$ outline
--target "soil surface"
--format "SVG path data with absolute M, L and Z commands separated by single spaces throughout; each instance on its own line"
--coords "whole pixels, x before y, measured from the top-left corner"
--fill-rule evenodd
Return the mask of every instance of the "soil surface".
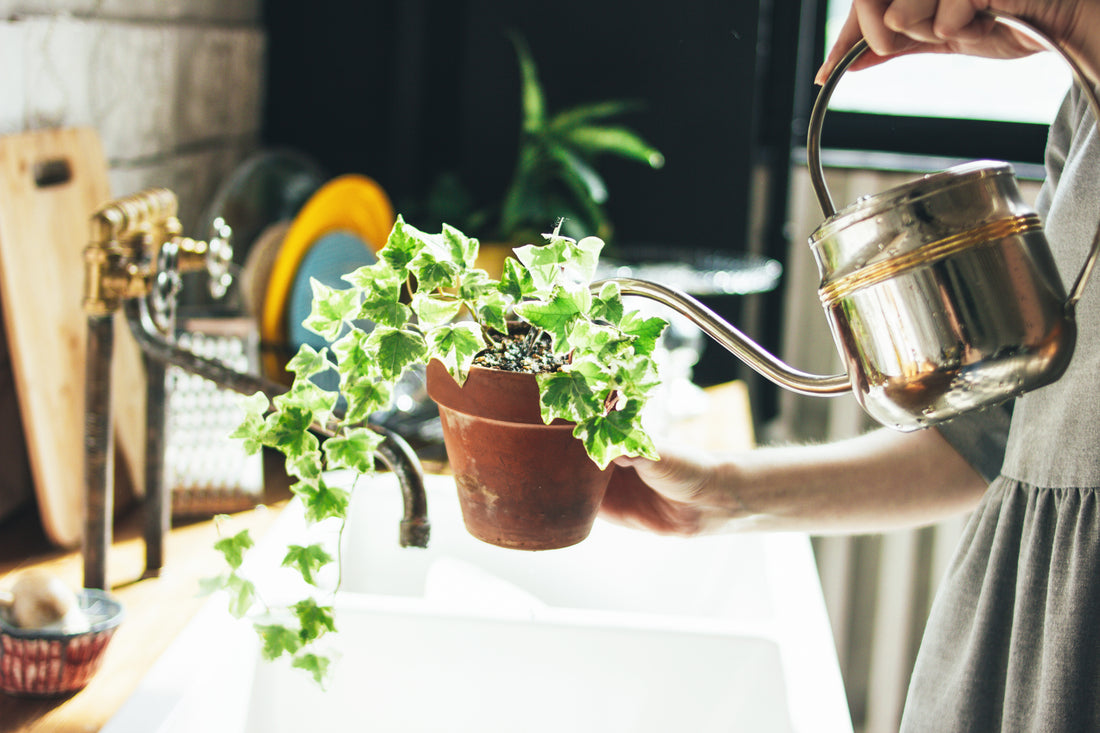
M 543 332 L 536 338 L 531 338 L 526 330 L 522 331 L 515 329 L 506 336 L 493 332 L 493 337 L 497 345 L 479 353 L 474 360 L 475 365 L 483 367 L 515 372 L 540 373 L 557 372 L 567 361 L 567 357 L 553 354 L 549 335 Z

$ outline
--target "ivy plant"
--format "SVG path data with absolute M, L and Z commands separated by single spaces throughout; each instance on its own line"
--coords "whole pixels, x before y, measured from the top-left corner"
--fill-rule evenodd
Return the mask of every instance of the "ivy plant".
M 517 247 L 498 281 L 476 266 L 479 241 L 446 224 L 438 235 L 425 233 L 399 217 L 377 262 L 343 276 L 349 288 L 333 288 L 312 280 L 314 303 L 304 325 L 331 344 L 318 350 L 304 344 L 287 366 L 295 375 L 289 391 L 269 402 L 262 393 L 245 400 L 246 417 L 234 434 L 251 453 L 268 446 L 281 452 L 308 522 L 336 521 L 342 529 L 351 493 L 330 483 L 327 470 L 348 469 L 360 477 L 373 475 L 380 436 L 370 426 L 370 416 L 389 407 L 395 384 L 406 371 L 436 358 L 461 385 L 478 356 L 501 347 L 512 321 L 528 329 L 520 348 L 549 343 L 554 370 L 537 374 L 542 418 L 547 424 L 559 418 L 575 423 L 574 434 L 601 469 L 620 455 L 657 456 L 642 423 L 643 406 L 659 379 L 651 356 L 667 321 L 626 309 L 618 286 L 613 281 L 593 284 L 603 242 L 594 236 L 575 240 L 554 231 L 544 244 Z M 229 591 L 231 612 L 238 616 L 253 615 L 266 658 L 287 656 L 323 683 L 330 662 L 318 643 L 335 628 L 331 598 L 336 588 L 320 591 L 318 578 L 327 566 L 340 563 L 322 544 L 289 547 L 282 565 L 293 570 L 310 590 L 310 596 L 279 610 L 269 607 L 241 570 L 244 554 L 253 542 L 246 531 L 220 539 L 215 546 L 226 558 L 228 570 L 209 584 Z M 312 378 L 329 369 L 339 374 L 339 389 L 331 391 L 319 387 Z M 313 431 L 321 425 L 330 436 L 321 443 Z

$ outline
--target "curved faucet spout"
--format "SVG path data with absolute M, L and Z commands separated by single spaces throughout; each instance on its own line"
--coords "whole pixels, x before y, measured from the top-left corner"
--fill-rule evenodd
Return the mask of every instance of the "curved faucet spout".
M 851 383 L 847 374 L 815 375 L 795 369 L 768 352 L 701 302 L 682 291 L 649 281 L 630 278 L 612 278 L 594 283 L 591 290 L 598 291 L 607 281 L 616 283 L 623 294 L 643 297 L 662 303 L 687 318 L 709 336 L 754 370 L 777 385 L 800 394 L 812 396 L 831 396 L 851 392 Z
M 238 372 L 220 363 L 197 355 L 172 343 L 155 331 L 141 315 L 139 306 L 132 300 L 124 304 L 131 331 L 146 356 L 161 363 L 170 364 L 208 379 L 225 388 L 247 395 L 261 392 L 271 400 L 289 390 L 284 385 L 259 376 Z M 399 542 L 401 546 L 428 547 L 430 524 L 427 517 L 427 503 L 422 466 L 414 451 L 400 435 L 380 425 L 370 424 L 370 428 L 384 437 L 383 441 L 376 450 L 376 457 L 395 474 L 400 484 L 404 503 L 404 514 L 400 523 Z M 330 437 L 333 433 L 325 426 L 314 425 L 312 431 Z

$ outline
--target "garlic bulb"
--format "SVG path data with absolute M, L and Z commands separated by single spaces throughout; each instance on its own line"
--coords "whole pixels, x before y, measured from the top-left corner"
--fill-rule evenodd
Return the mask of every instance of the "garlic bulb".
M 44 571 L 27 571 L 22 574 L 13 586 L 7 604 L 10 609 L 11 620 L 20 628 L 79 632 L 89 629 L 88 619 L 80 607 L 75 593 L 60 579 Z

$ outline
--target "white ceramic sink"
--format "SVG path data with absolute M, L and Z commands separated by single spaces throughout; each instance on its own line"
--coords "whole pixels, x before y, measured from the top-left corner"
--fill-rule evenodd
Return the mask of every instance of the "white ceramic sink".
M 344 542 L 344 575 L 337 599 L 339 660 L 327 692 L 287 664 L 260 662 L 251 628 L 228 617 L 217 599 L 204 608 L 153 669 L 134 696 L 104 730 L 110 733 L 194 730 L 277 733 L 295 731 L 570 732 L 852 731 L 808 539 L 800 535 L 744 535 L 690 539 L 664 538 L 599 522 L 588 540 L 571 548 L 535 554 L 499 549 L 474 540 L 463 530 L 450 478 L 428 477 L 432 543 L 428 550 L 401 549 L 396 541 L 401 496 L 390 475 L 357 490 Z M 275 565 L 287 542 L 301 542 L 303 527 L 297 505 L 292 505 L 254 553 L 253 567 Z

